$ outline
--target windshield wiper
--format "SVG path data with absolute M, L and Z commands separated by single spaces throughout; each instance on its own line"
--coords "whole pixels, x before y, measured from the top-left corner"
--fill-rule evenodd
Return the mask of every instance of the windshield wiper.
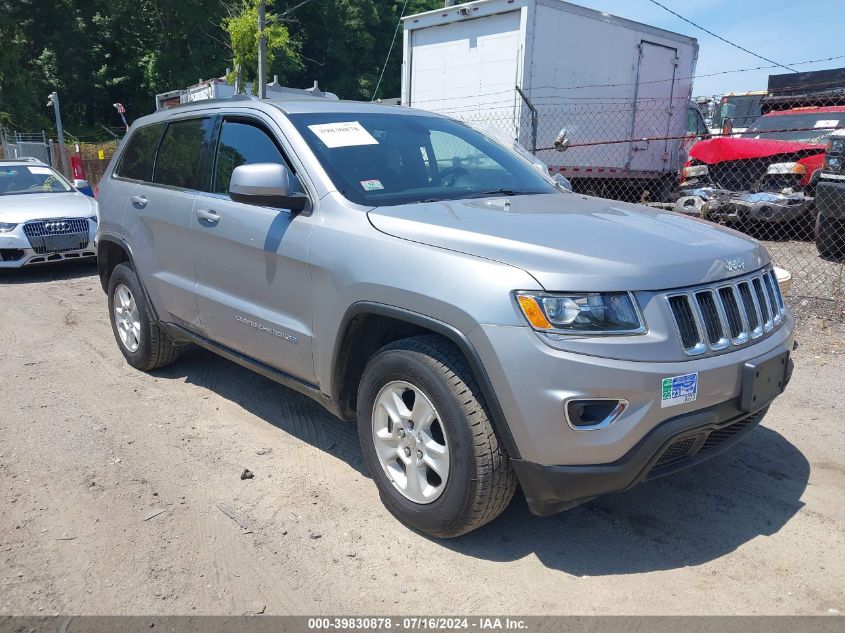
M 511 196 L 520 195 L 524 192 L 517 191 L 512 189 L 503 189 L 498 189 L 485 191 L 475 194 L 476 197 L 485 196 L 496 195 Z

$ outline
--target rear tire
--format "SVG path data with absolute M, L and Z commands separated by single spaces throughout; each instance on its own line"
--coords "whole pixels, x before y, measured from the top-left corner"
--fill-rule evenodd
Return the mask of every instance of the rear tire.
M 477 383 L 464 357 L 447 339 L 434 335 L 425 335 L 398 341 L 382 348 L 367 364 L 358 389 L 358 429 L 365 463 L 379 490 L 383 503 L 392 514 L 409 527 L 432 537 L 445 538 L 460 536 L 493 520 L 506 508 L 513 496 L 517 481 L 505 450 L 494 431 Z M 418 403 L 433 407 L 433 433 L 417 435 L 413 419 Z M 427 489 L 431 501 L 401 486 L 410 480 L 414 464 L 421 464 L 426 474 L 421 487 Z M 432 475 L 424 462 L 430 458 L 429 445 L 436 449 L 446 449 L 448 467 Z M 384 400 L 386 389 L 398 405 L 389 416 Z M 397 411 L 404 411 L 408 418 L 394 419 Z M 419 461 L 414 458 L 419 447 L 423 447 Z M 400 439 L 390 437 L 391 433 L 401 433 Z M 392 420 L 386 426 L 378 420 Z M 439 440 L 430 442 L 435 435 Z
M 815 241 L 818 252 L 823 258 L 837 260 L 845 258 L 845 222 L 823 216 L 819 214 L 816 219 L 815 236 Z
M 115 267 L 110 276 L 108 288 L 108 303 L 111 325 L 119 348 L 126 360 L 132 367 L 145 371 L 149 371 L 169 365 L 176 361 L 179 355 L 179 350 L 155 320 L 150 318 L 144 294 L 134 270 L 128 264 L 120 264 Z

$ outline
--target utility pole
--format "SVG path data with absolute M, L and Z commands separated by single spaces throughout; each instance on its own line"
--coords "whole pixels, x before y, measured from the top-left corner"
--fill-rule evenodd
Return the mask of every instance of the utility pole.
M 258 95 L 260 99 L 266 99 L 266 39 L 264 33 L 266 19 L 266 0 L 260 0 L 258 8 L 258 31 L 259 39 L 258 62 Z
M 67 162 L 64 138 L 61 116 L 59 98 L 57 92 L 53 91 L 48 97 L 48 101 L 47 106 L 52 105 L 54 109 L 56 122 L 58 141 L 59 141 L 62 166 L 62 171 L 66 175 L 66 162 Z

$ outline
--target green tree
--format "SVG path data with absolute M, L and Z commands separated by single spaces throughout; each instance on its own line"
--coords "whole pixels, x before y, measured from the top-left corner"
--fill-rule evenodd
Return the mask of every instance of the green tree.
M 41 110 L 36 94 L 36 83 L 31 72 L 22 72 L 26 58 L 25 52 L 26 34 L 12 14 L 8 4 L 4 3 L 0 5 L 0 65 L 0 126 L 13 125 L 17 118 L 26 119 L 34 127 L 40 128 L 47 122 Z M 44 103 L 47 95 L 43 95 Z
M 254 82 L 253 91 L 257 92 L 258 52 L 259 35 L 258 28 L 258 10 L 259 0 L 242 0 L 238 4 L 229 8 L 229 15 L 223 19 L 222 26 L 228 35 L 233 67 L 230 80 L 240 71 L 243 82 Z M 266 68 L 271 69 L 278 64 L 289 70 L 297 69 L 301 67 L 297 42 L 292 41 L 287 27 L 275 20 L 271 14 L 264 29 L 266 44 Z M 269 71 L 267 76 L 261 79 L 266 82 L 269 77 Z
M 101 125 L 120 129 L 121 121 L 112 104 L 121 101 L 126 107 L 130 121 L 154 110 L 154 94 L 195 84 L 198 80 L 221 76 L 239 60 L 246 80 L 255 80 L 257 68 L 257 3 L 251 0 L 163 0 L 0 0 L 0 113 L 9 126 L 24 130 L 50 129 L 53 114 L 45 106 L 47 94 L 55 89 L 60 94 L 66 130 L 78 136 L 102 134 Z M 283 84 L 306 88 L 318 79 L 321 87 L 345 98 L 370 100 L 406 0 L 313 0 L 299 7 L 301 0 L 275 0 L 268 4 L 268 78 L 277 73 Z M 377 97 L 399 96 L 402 39 L 399 32 Z M 442 7 L 442 0 L 407 0 L 406 14 Z
M 293 38 L 301 45 L 302 70 L 273 68 L 273 72 L 280 75 L 288 84 L 308 86 L 318 79 L 323 89 L 332 91 L 344 98 L 369 100 L 376 85 L 403 8 L 408 15 L 443 7 L 443 0 L 408 0 L 406 5 L 405 0 L 314 0 L 291 14 L 288 24 Z M 400 92 L 402 51 L 401 25 L 377 97 L 398 97 Z M 298 3 L 294 0 L 290 0 L 291 6 Z

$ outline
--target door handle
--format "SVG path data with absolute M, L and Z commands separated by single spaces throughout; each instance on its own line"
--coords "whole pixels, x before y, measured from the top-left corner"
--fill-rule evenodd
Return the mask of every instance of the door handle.
M 213 225 L 219 223 L 220 217 L 217 213 L 212 210 L 205 210 L 199 209 L 195 211 L 196 217 L 200 220 L 208 223 Z
M 147 197 L 137 195 L 133 195 L 130 199 L 133 205 L 142 208 L 146 207 L 148 203 Z

